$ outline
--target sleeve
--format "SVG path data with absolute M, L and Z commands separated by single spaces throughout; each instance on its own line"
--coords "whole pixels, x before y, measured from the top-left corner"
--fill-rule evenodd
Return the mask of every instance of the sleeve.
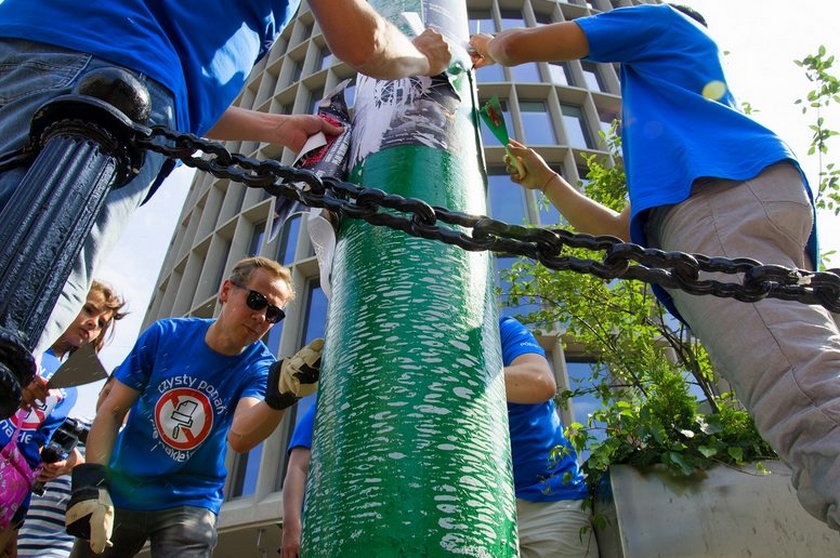
M 69 388 L 64 388 L 60 389 L 59 400 L 55 406 L 39 427 L 39 434 L 43 439 L 42 445 L 50 439 L 57 429 L 67 418 L 70 412 L 76 403 L 78 396 L 78 390 L 74 387 Z
M 526 327 L 516 320 L 510 317 L 501 317 L 499 326 L 502 349 L 503 366 L 507 366 L 511 364 L 515 358 L 524 354 L 536 354 L 545 357 L 545 352 L 534 337 Z
M 114 372 L 114 377 L 127 386 L 138 391 L 144 391 L 150 379 L 154 364 L 154 358 L 164 330 L 164 321 L 159 321 L 154 323 L 140 335 L 130 353 Z
M 264 345 L 259 348 L 257 353 L 251 358 L 251 362 L 247 367 L 247 372 L 243 375 L 249 379 L 243 386 L 240 398 L 251 397 L 261 399 L 265 399 L 267 381 L 270 367 L 276 360 Z
M 632 7 L 620 8 L 589 17 L 578 18 L 573 21 L 585 32 L 590 51 L 585 59 L 595 62 L 611 62 L 628 63 L 660 55 L 663 49 L 662 41 L 674 37 L 673 31 L 676 26 L 693 25 L 668 6 L 660 5 L 642 5 Z M 682 37 L 682 33 L 675 36 Z
M 296 447 L 311 448 L 314 425 L 316 406 L 312 405 L 300 419 L 295 428 L 287 449 L 289 452 Z

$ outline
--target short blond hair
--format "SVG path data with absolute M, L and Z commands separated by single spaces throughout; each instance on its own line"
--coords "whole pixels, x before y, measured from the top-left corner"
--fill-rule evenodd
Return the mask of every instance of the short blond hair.
M 230 273 L 228 279 L 235 284 L 242 285 L 248 282 L 255 270 L 260 269 L 264 270 L 276 279 L 283 281 L 288 287 L 289 294 L 288 301 L 294 300 L 295 294 L 292 284 L 290 269 L 271 259 L 260 256 L 254 256 L 240 260 L 235 264 Z

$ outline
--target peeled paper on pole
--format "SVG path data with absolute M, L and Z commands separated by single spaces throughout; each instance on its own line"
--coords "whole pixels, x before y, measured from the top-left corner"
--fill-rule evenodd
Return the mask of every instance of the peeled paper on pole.
M 523 175 L 523 170 L 520 165 L 519 161 L 512 155 L 508 149 L 509 137 L 500 102 L 497 96 L 494 96 L 479 109 L 479 114 L 482 120 L 489 129 L 505 148 L 507 154 L 519 173 Z
M 318 177 L 328 176 L 339 179 L 346 179 L 347 171 L 351 129 L 349 112 L 343 92 L 351 80 L 347 79 L 341 82 L 318 103 L 317 115 L 331 124 L 343 127 L 343 133 L 328 138 L 321 132 L 310 137 L 298 155 L 294 163 L 295 167 L 312 171 Z M 272 242 L 283 228 L 290 217 L 301 209 L 298 201 L 285 197 L 275 197 L 273 210 L 270 214 L 269 233 L 267 242 Z M 303 182 L 298 182 L 293 185 L 304 192 L 309 187 Z

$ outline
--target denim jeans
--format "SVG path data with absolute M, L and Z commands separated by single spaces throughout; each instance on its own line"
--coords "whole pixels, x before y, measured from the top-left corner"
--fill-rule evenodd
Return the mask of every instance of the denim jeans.
M 0 39 L 0 155 L 16 150 L 26 143 L 33 114 L 41 105 L 58 96 L 70 93 L 77 82 L 89 70 L 116 65 L 87 54 L 39 43 L 14 39 Z M 61 335 L 81 310 L 96 269 L 114 246 L 133 211 L 142 203 L 158 177 L 165 159 L 162 155 L 147 153 L 145 163 L 137 176 L 124 186 L 110 192 L 80 253 L 64 289 L 37 345 L 36 352 L 44 351 Z M 152 102 L 152 113 L 148 125 L 161 124 L 171 128 L 175 126 L 174 101 L 171 92 L 156 82 L 137 72 L 131 72 L 148 88 Z M 0 210 L 5 206 L 28 169 L 21 167 L 0 174 Z
M 152 558 L 210 558 L 217 541 L 217 533 L 215 527 L 217 516 L 206 508 L 183 506 L 164 510 L 148 511 L 129 510 L 120 508 L 115 509 L 114 530 L 111 539 L 113 547 L 107 549 L 101 554 L 94 554 L 90 548 L 88 541 L 77 539 L 69 558 L 129 558 L 138 553 L 149 539 Z
M 840 345 L 840 333 L 831 313 L 822 307 L 768 298 L 752 304 L 711 296 L 695 296 L 676 290 L 669 291 L 679 312 L 705 346 L 714 365 L 733 386 L 740 402 L 751 412 L 759 431 L 793 471 L 792 481 L 803 508 L 836 530 L 840 530 Z M 797 170 L 788 163 L 774 164 L 752 179 L 741 182 L 725 180 L 709 181 L 695 187 L 690 198 L 675 206 L 655 209 L 648 224 L 648 240 L 651 247 L 732 258 L 744 256 L 769 264 L 813 269 L 805 248 L 813 223 L 813 211 Z M 701 275 L 700 279 L 736 280 L 734 276 L 715 273 Z

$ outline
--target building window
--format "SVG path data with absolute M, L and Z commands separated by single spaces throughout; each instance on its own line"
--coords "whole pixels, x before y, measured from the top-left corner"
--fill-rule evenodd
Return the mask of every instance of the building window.
M 324 96 L 324 90 L 323 86 L 310 90 L 310 107 L 309 114 L 316 114 L 318 110 L 318 105 Z
M 537 26 L 549 25 L 554 23 L 551 14 L 547 13 L 535 13 L 536 23 L 537 21 Z
M 300 347 L 319 337 L 324 337 L 326 328 L 328 300 L 317 280 L 309 281 L 307 293 L 307 304 L 303 330 L 302 331 Z
M 344 93 L 345 101 L 348 108 L 352 108 L 355 104 L 356 94 L 357 89 L 355 79 L 354 81 L 345 88 Z
M 492 218 L 512 224 L 519 225 L 526 223 L 527 214 L 524 197 L 524 189 L 511 181 L 503 167 L 490 167 L 488 171 L 488 200 L 489 214 Z
M 321 48 L 319 55 L 320 61 L 319 59 L 318 69 L 321 70 L 325 69 L 332 65 L 334 61 L 334 57 L 327 46 Z
M 290 83 L 295 83 L 299 81 L 301 77 L 302 73 L 302 63 L 289 57 L 289 61 L 292 65 L 291 78 Z
M 581 107 L 561 104 L 561 112 L 566 133 L 570 146 L 573 147 L 585 149 L 593 147 L 585 126 L 584 117 Z
M 589 418 L 594 412 L 602 408 L 602 403 L 595 394 L 592 380 L 593 372 L 599 369 L 599 365 L 593 361 L 581 358 L 567 358 L 566 363 L 567 372 L 569 379 L 569 389 L 573 391 L 578 390 L 585 392 L 572 398 L 570 405 L 574 421 L 586 426 Z M 596 442 L 603 441 L 606 437 L 604 424 L 595 422 L 589 432 Z M 585 450 L 579 454 L 580 461 L 585 461 L 589 457 L 589 452 Z
M 319 337 L 324 337 L 326 329 L 328 301 L 316 278 L 308 282 L 305 314 L 300 339 L 300 347 Z M 315 404 L 317 393 L 302 399 L 294 406 L 287 411 L 288 421 L 288 430 L 286 439 L 290 439 L 297 423 L 309 407 Z M 281 490 L 288 463 L 288 453 L 285 447 L 282 457 L 282 466 L 278 468 L 277 475 L 275 479 L 275 490 Z
M 536 63 L 526 63 L 510 67 L 509 70 L 511 74 L 511 80 L 520 83 L 537 83 L 541 82 L 538 67 Z
M 551 120 L 551 116 L 547 109 L 545 101 L 521 101 L 519 105 L 524 133 L 525 138 L 524 142 L 530 146 L 537 145 L 555 145 L 558 143 Z
M 480 127 L 482 139 L 485 146 L 499 145 L 499 141 L 493 134 L 488 127 L 482 123 Z M 502 111 L 503 117 L 508 133 L 511 133 L 513 129 L 508 103 L 506 99 L 499 99 L 500 107 Z M 484 100 L 480 102 L 482 105 L 488 101 Z
M 590 172 L 588 167 L 584 166 L 576 168 L 579 176 L 578 183 L 576 186 L 580 191 L 585 192 L 586 188 L 592 181 L 587 178 Z
M 265 231 L 266 221 L 262 221 L 254 225 L 252 236 L 250 241 L 247 256 L 254 256 L 258 255 L 264 239 Z
M 607 91 L 599 70 L 597 64 L 585 61 L 581 62 L 582 70 L 587 89 L 594 91 Z
M 295 259 L 295 251 L 300 230 L 301 218 L 301 214 L 293 214 L 288 217 L 282 227 L 281 235 L 278 241 L 278 249 L 275 258 L 280 264 L 287 265 Z
M 509 293 L 511 288 L 511 282 L 506 276 L 506 274 L 517 259 L 516 257 L 508 256 L 501 256 L 495 258 L 497 286 L 499 293 L 499 313 L 504 316 L 516 317 L 519 316 L 523 317 L 539 310 L 539 304 L 531 302 L 523 301 L 514 306 L 510 305 Z
M 264 441 L 246 454 L 238 454 L 235 459 L 233 466 L 232 478 L 230 491 L 229 500 L 251 496 L 255 493 L 257 481 L 259 473 L 259 467 L 264 445 Z
M 609 134 L 612 125 L 615 120 L 619 120 L 619 124 L 616 129 L 616 134 L 621 135 L 620 120 L 620 112 L 615 110 L 611 110 L 599 108 L 598 107 L 599 125 L 600 130 L 604 132 L 605 135 Z
M 548 62 L 549 76 L 551 83 L 558 85 L 566 85 L 568 86 L 573 85 L 569 68 L 567 62 Z
M 526 25 L 521 10 L 501 10 L 501 29 L 504 30 L 517 27 L 526 27 Z

